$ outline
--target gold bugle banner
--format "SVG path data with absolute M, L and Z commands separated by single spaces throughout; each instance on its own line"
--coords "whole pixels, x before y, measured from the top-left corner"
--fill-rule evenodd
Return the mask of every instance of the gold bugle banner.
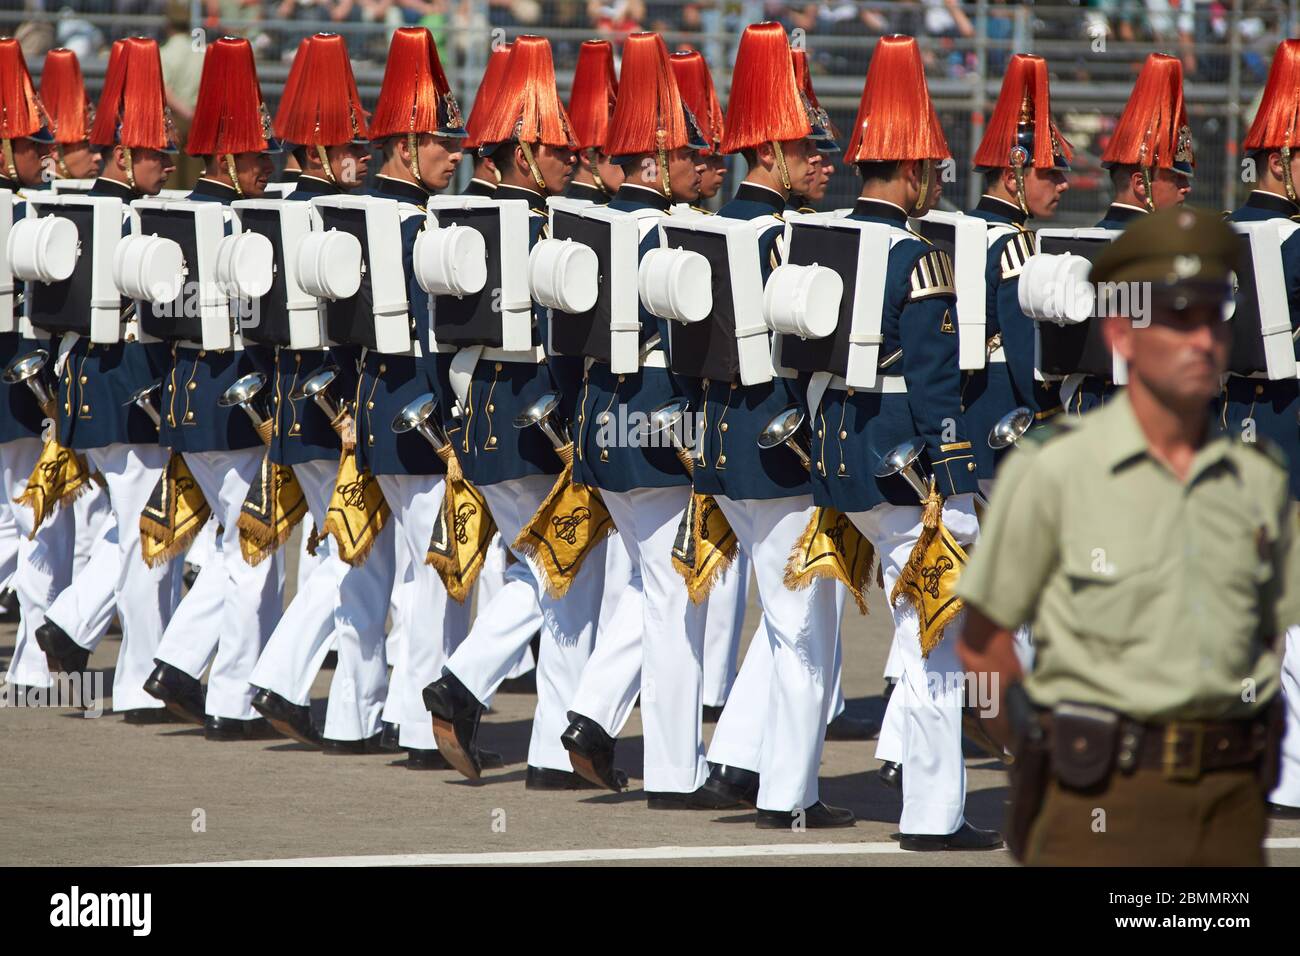
M 389 517 L 390 509 L 374 476 L 366 469 L 357 469 L 355 448 L 345 448 L 341 457 L 336 485 L 327 509 L 323 531 L 333 536 L 337 545 L 339 558 L 351 566 L 359 566 L 363 564 Z
M 34 538 L 36 530 L 54 510 L 56 505 L 67 505 L 91 487 L 91 473 L 82 455 L 60 445 L 56 439 L 50 438 L 44 442 L 42 451 L 22 493 L 14 500 L 17 504 L 30 506 L 34 515 L 33 530 L 29 538 Z
M 929 494 L 924 504 L 922 525 L 923 529 L 890 595 L 891 605 L 896 607 L 900 600 L 907 600 L 915 609 L 918 616 L 922 656 L 927 657 L 943 638 L 945 626 L 962 610 L 963 602 L 955 595 L 955 584 L 969 557 L 942 524 L 942 498 L 936 490 L 932 479 Z
M 242 556 L 248 564 L 255 566 L 275 552 L 284 542 L 308 511 L 306 499 L 291 467 L 274 463 L 265 455 L 257 479 L 250 485 L 237 522 Z
M 483 564 L 493 536 L 496 532 L 496 525 L 481 493 L 465 480 L 452 446 L 448 443 L 436 451 L 447 467 L 443 503 L 439 511 L 426 556 L 426 563 L 434 567 L 451 597 L 459 603 L 464 603 Z
M 556 450 L 565 465 L 551 491 L 527 525 L 523 528 L 511 547 L 534 558 L 542 569 L 547 593 L 555 598 L 564 597 L 589 553 L 615 529 L 611 518 L 596 489 L 572 481 L 574 446 L 571 442 Z
M 156 567 L 182 554 L 210 517 L 211 511 L 197 483 L 180 453 L 172 451 L 165 469 L 140 516 L 139 523 L 142 557 L 148 567 Z
M 738 550 L 738 540 L 713 496 L 701 494 L 692 494 L 674 540 L 672 559 L 674 567 L 684 577 L 691 602 L 698 604 L 703 602 L 718 579 L 735 558 Z
M 832 507 L 818 507 L 791 553 L 786 568 L 784 581 L 787 588 L 798 590 L 808 587 L 816 577 L 827 577 L 840 581 L 852 596 L 860 613 L 867 614 L 865 594 L 870 582 L 870 574 L 875 557 L 874 546 L 843 513 Z

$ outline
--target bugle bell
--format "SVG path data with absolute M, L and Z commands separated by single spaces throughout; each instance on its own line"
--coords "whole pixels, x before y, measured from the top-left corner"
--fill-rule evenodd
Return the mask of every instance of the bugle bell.
M 448 443 L 446 436 L 430 421 L 437 407 L 436 400 L 432 393 L 426 393 L 411 401 L 398 412 L 392 422 L 391 428 L 394 433 L 401 434 L 416 431 L 424 437 L 435 450 L 442 450 Z
M 161 417 L 158 409 L 151 397 L 153 393 L 161 388 L 161 380 L 136 390 L 124 405 L 127 406 L 134 405 L 144 412 L 159 430 L 161 426 Z
M 673 399 L 654 408 L 649 415 L 648 437 L 659 441 L 658 436 L 666 434 L 669 442 L 673 448 L 679 460 L 689 473 L 693 475 L 694 463 L 694 450 L 683 442 L 678 433 L 679 427 L 684 420 L 689 407 L 687 402 L 677 399 Z
M 917 494 L 922 504 L 929 497 L 929 485 L 917 462 L 920 456 L 925 451 L 925 441 L 919 437 L 914 437 L 890 449 L 880 460 L 875 470 L 875 477 L 882 478 L 897 475 L 901 476 Z
M 559 433 L 549 419 L 558 406 L 560 397 L 559 392 L 547 392 L 542 395 L 531 405 L 516 417 L 513 422 L 514 427 L 521 429 L 535 425 L 543 431 L 557 450 L 570 443 L 567 431 L 563 425 L 559 426 Z
M 805 468 L 811 469 L 811 458 L 809 452 L 799 441 L 799 434 L 806 419 L 806 414 L 799 405 L 791 405 L 782 410 L 769 422 L 758 436 L 757 443 L 760 449 L 767 450 L 785 444 L 796 454 Z
M 1013 446 L 1033 424 L 1034 418 L 1033 412 L 1028 408 L 1021 406 L 1010 411 L 997 422 L 990 431 L 988 437 L 988 445 L 995 450 L 999 450 Z
M 329 365 L 323 367 L 307 377 L 292 390 L 290 396 L 290 401 L 299 401 L 305 398 L 313 400 L 332 422 L 338 419 L 341 411 L 340 407 L 328 396 L 328 390 L 337 377 L 339 371 L 337 366 Z
M 266 385 L 266 375 L 255 370 L 241 377 L 231 384 L 218 400 L 218 405 L 222 407 L 240 407 L 247 414 L 255 428 L 261 428 L 268 417 L 257 404 L 255 400 Z
M 2 377 L 5 384 L 13 386 L 23 381 L 33 393 L 41 407 L 49 415 L 56 405 L 40 374 L 47 362 L 49 353 L 44 349 L 37 349 L 13 360 L 5 370 Z

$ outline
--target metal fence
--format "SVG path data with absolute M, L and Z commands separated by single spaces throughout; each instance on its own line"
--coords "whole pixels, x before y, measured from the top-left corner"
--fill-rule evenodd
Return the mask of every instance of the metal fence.
M 841 130 L 850 128 L 876 37 L 898 31 L 917 36 L 925 56 L 930 88 L 954 154 L 957 180 L 946 187 L 946 199 L 958 207 L 974 204 L 981 184 L 968 167 L 1012 52 L 1035 52 L 1048 58 L 1053 72 L 1053 111 L 1077 151 L 1071 185 L 1058 217 L 1063 224 L 1094 221 L 1109 201 L 1109 184 L 1097 161 L 1145 55 L 1156 50 L 1182 56 L 1187 68 L 1186 100 L 1198 159 L 1192 201 L 1209 207 L 1230 208 L 1248 193 L 1238 150 L 1277 42 L 1300 26 L 1300 0 L 1084 0 L 1022 4 L 997 0 L 783 3 L 758 0 L 412 0 L 193 0 L 187 10 L 165 0 L 0 0 L 0 31 L 21 37 L 33 72 L 38 75 L 45 50 L 62 44 L 78 50 L 93 94 L 99 91 L 109 42 L 120 36 L 142 33 L 190 46 L 195 70 L 205 41 L 222 34 L 248 35 L 258 53 L 263 91 L 274 107 L 299 39 L 320 29 L 342 33 L 347 38 L 363 100 L 371 104 L 378 93 L 388 39 L 397 27 L 416 22 L 432 29 L 464 110 L 469 110 L 491 45 L 530 32 L 552 40 L 559 84 L 566 95 L 579 43 L 596 35 L 618 42 L 636 29 L 658 29 L 671 47 L 696 47 L 705 53 L 724 99 L 737 41 L 745 23 L 778 19 L 809 52 L 819 97 Z M 848 205 L 857 191 L 851 171 L 841 169 L 833 179 L 827 204 Z M 166 28 L 163 13 L 170 12 L 175 25 Z

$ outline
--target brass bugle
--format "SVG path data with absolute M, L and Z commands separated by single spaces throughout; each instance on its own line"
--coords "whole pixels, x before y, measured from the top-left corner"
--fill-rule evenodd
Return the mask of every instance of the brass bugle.
M 41 407 L 47 414 L 52 415 L 55 403 L 40 374 L 48 360 L 49 354 L 45 349 L 37 349 L 13 360 L 5 370 L 2 377 L 5 384 L 13 386 L 23 381 L 33 393 Z
M 265 387 L 266 375 L 255 370 L 243 376 L 230 385 L 218 400 L 219 407 L 241 407 L 248 416 L 255 428 L 260 428 L 268 417 L 257 406 L 255 399 Z
M 125 405 L 134 405 L 141 409 L 150 419 L 158 430 L 161 426 L 161 416 L 151 397 L 154 392 L 160 389 L 162 382 L 158 381 L 136 390 Z
M 757 442 L 760 449 L 766 450 L 785 444 L 796 454 L 805 468 L 811 470 L 811 458 L 809 452 L 798 440 L 799 434 L 806 419 L 806 414 L 799 405 L 791 405 L 782 410 L 767 424 L 758 437 Z
M 925 447 L 925 443 L 920 437 L 914 437 L 893 448 L 881 458 L 875 471 L 875 477 L 882 478 L 897 475 L 901 476 L 917 494 L 923 504 L 929 496 L 929 486 L 917 462 Z
M 307 397 L 313 400 L 332 422 L 336 421 L 339 417 L 341 410 L 328 395 L 328 390 L 337 377 L 339 371 L 337 366 L 329 365 L 321 368 L 299 383 L 290 393 L 290 400 L 299 401 Z
M 425 393 L 410 402 L 399 411 L 393 420 L 391 427 L 393 432 L 399 434 L 416 431 L 424 437 L 437 452 L 447 447 L 448 441 L 442 430 L 433 424 L 431 420 L 437 407 L 436 400 L 432 393 Z
M 671 444 L 678 458 L 689 474 L 694 475 L 694 450 L 683 443 L 678 434 L 678 427 L 684 419 L 689 407 L 688 403 L 675 399 L 656 407 L 650 413 L 650 421 L 648 436 L 653 437 L 666 433 Z
M 1028 408 L 1021 406 L 1012 410 L 1002 417 L 991 429 L 987 439 L 990 449 L 999 450 L 1015 445 L 1032 425 L 1034 420 L 1033 412 Z
M 513 422 L 514 427 L 522 429 L 535 425 L 543 431 L 557 450 L 571 443 L 564 425 L 559 426 L 559 433 L 549 419 L 558 406 L 560 397 L 559 392 L 547 392 L 542 395 L 531 405 L 516 417 Z

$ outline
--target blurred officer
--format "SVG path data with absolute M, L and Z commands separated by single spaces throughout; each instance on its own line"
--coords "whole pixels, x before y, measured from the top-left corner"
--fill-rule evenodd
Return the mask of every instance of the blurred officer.
M 1276 50 L 1268 81 L 1255 119 L 1242 147 L 1254 164 L 1257 185 L 1244 205 L 1230 215 L 1231 221 L 1293 220 L 1300 216 L 1300 203 L 1294 182 L 1300 173 L 1293 150 L 1295 119 L 1300 106 L 1300 40 L 1284 40 Z M 1225 382 L 1223 424 L 1230 432 L 1263 436 L 1281 449 L 1290 463 L 1290 497 L 1300 500 L 1300 384 L 1295 377 L 1273 380 L 1262 374 L 1247 376 L 1229 374 Z M 1300 626 L 1287 629 L 1282 676 L 1287 718 L 1281 777 L 1270 798 L 1274 816 L 1300 817 Z M 1300 364 L 1300 325 L 1300 239 L 1294 231 L 1280 246 L 1290 305 L 1297 360 Z
M 60 403 L 60 443 L 82 451 L 105 479 L 118 533 L 120 575 L 114 596 L 122 623 L 123 641 L 114 675 L 114 709 L 140 712 L 128 720 L 166 719 L 162 703 L 144 691 L 159 643 L 179 601 L 183 564 L 179 557 L 150 566 L 142 560 L 139 527 L 140 515 L 166 467 L 170 451 L 158 445 L 158 428 L 130 399 L 138 390 L 154 384 L 172 368 L 168 344 L 139 342 L 138 318 L 123 322 L 122 341 L 112 345 L 92 344 L 88 337 L 66 336 L 61 350 Z M 104 151 L 104 167 L 89 195 L 114 197 L 126 204 L 139 197 L 157 195 L 173 168 L 177 148 L 166 108 L 158 45 L 152 40 L 135 36 L 115 44 L 89 141 Z
M 578 163 L 573 178 L 565 192 L 565 197 L 588 200 L 598 204 L 608 204 L 623 182 L 624 168 L 613 161 L 605 148 L 605 138 L 618 94 L 618 80 L 615 73 L 612 43 L 605 40 L 587 40 L 580 46 L 572 84 L 568 112 L 577 149 Z
M 1190 192 L 1195 164 L 1191 134 L 1183 99 L 1183 73 L 1180 59 L 1155 52 L 1147 58 L 1102 157 L 1102 164 L 1109 169 L 1115 197 L 1098 227 L 1122 230 L 1136 217 L 1185 202 Z M 1069 414 L 1081 414 L 1103 403 L 1115 392 L 1114 384 L 1094 376 L 1069 376 L 1062 387 L 1062 401 Z
M 1073 426 L 1048 431 L 1007 494 L 995 493 L 981 544 L 956 588 L 972 610 L 960 645 L 964 665 L 996 681 L 1002 697 L 994 727 L 1014 740 L 1016 756 L 1009 840 L 1018 859 L 1034 865 L 1262 865 L 1268 790 L 1277 772 L 1279 665 L 1273 645 L 1285 627 L 1300 621 L 1300 586 L 1294 509 L 1283 459 L 1265 439 L 1248 444 L 1215 432 L 1209 411 L 1228 361 L 1232 332 L 1222 313 L 1239 257 L 1239 239 L 1216 215 L 1181 207 L 1139 219 L 1093 265 L 1093 282 L 1147 282 L 1152 289 L 1150 314 L 1140 323 L 1121 315 L 1104 318 L 1107 342 L 1128 364 L 1129 386 L 1102 409 Z M 1022 675 L 1010 632 L 1026 621 L 1033 625 L 1038 651 L 1032 672 Z
M 209 739 L 242 739 L 258 715 L 251 705 L 250 674 L 283 609 L 281 555 L 251 566 L 241 552 L 237 523 L 252 482 L 258 480 L 265 452 L 264 443 L 241 408 L 219 406 L 220 398 L 235 381 L 252 372 L 274 373 L 273 350 L 250 342 L 228 350 L 205 350 L 199 342 L 173 345 L 173 361 L 162 388 L 160 443 L 183 456 L 221 528 L 214 547 L 204 558 L 200 573 L 170 623 L 156 655 L 158 663 L 145 689 L 192 717 L 202 719 Z M 236 200 L 261 198 L 273 171 L 272 154 L 281 148 L 273 137 L 257 78 L 252 47 L 246 39 L 226 37 L 208 45 L 186 151 L 204 161 L 204 172 L 188 199 L 227 205 Z M 203 709 L 197 714 L 189 712 L 201 694 L 198 679 L 211 666 Z

